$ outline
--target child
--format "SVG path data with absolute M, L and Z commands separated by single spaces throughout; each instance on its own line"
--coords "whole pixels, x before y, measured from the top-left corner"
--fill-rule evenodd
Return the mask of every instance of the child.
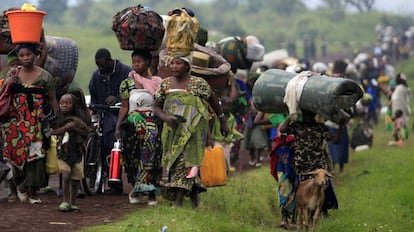
M 8 188 L 8 202 L 15 202 L 17 198 L 17 191 L 15 183 L 13 181 L 13 172 L 9 171 L 5 179 L 5 187 Z M 13 72 L 17 72 L 18 68 L 18 67 L 21 63 L 17 56 L 16 52 L 14 50 L 8 54 L 7 58 L 9 74 L 12 74 Z M 0 79 L 0 88 L 3 84 L 3 83 L 7 76 L 5 76 Z M 1 152 L 3 149 L 3 140 L 4 139 L 0 138 L 0 142 Z M 5 160 L 5 164 L 11 168 L 11 164 L 6 161 Z
M 282 220 L 279 227 L 286 229 L 295 229 L 295 193 L 296 189 L 295 184 L 296 174 L 294 170 L 293 164 L 294 148 L 294 136 L 279 133 L 275 138 L 273 147 L 270 153 L 270 164 L 271 174 L 275 179 L 278 183 L 278 189 L 279 201 L 281 209 Z M 289 217 L 291 222 L 289 225 Z
M 406 123 L 404 120 L 403 115 L 403 111 L 399 109 L 397 110 L 396 110 L 394 115 L 392 119 L 394 127 L 393 132 L 393 136 L 394 140 L 389 142 L 389 145 L 392 146 L 396 145 L 398 146 L 403 145 L 406 138 L 407 138 L 406 133 Z
M 236 121 L 234 115 L 230 112 L 233 102 L 231 98 L 226 96 L 221 99 L 221 106 L 224 114 L 227 118 L 227 123 L 228 127 L 231 131 L 225 138 L 220 131 L 220 124 L 218 118 L 216 118 L 214 126 L 212 132 L 212 138 L 215 145 L 219 145 L 223 146 L 225 159 L 226 161 L 227 171 L 235 171 L 235 168 L 231 166 L 230 160 L 230 156 L 231 148 L 233 147 L 234 143 L 243 138 L 243 136 L 240 132 L 236 130 Z
M 63 212 L 79 212 L 80 210 L 75 203 L 80 186 L 80 181 L 84 177 L 83 168 L 83 157 L 85 152 L 85 148 L 84 144 L 88 133 L 88 118 L 86 114 L 86 105 L 83 100 L 83 93 L 79 88 L 69 93 L 63 95 L 59 102 L 59 107 L 57 123 L 57 127 L 51 133 L 58 136 L 58 162 L 63 181 L 63 201 L 59 206 L 59 210 Z

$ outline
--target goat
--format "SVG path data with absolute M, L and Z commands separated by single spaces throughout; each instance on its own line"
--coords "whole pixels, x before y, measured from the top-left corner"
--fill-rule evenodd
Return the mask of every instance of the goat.
M 306 180 L 300 181 L 296 194 L 296 199 L 297 207 L 296 211 L 299 216 L 300 214 L 300 221 L 302 222 L 302 226 L 305 226 L 306 230 L 308 230 L 308 224 L 312 218 L 312 231 L 315 231 L 316 227 L 321 211 L 322 206 L 325 198 L 325 194 L 324 191 L 328 184 L 328 178 L 333 176 L 325 169 L 318 169 L 303 175 L 311 175 L 314 177 Z

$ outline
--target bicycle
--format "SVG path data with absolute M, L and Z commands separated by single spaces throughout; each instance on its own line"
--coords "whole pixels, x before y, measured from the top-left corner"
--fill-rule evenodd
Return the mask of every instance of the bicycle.
M 101 104 L 91 104 L 87 107 L 96 113 L 92 115 L 91 120 L 92 126 L 94 130 L 89 134 L 86 143 L 86 152 L 84 162 L 84 177 L 82 181 L 82 185 L 84 190 L 86 194 L 90 196 L 96 194 L 105 193 L 105 184 L 108 179 L 108 177 L 110 154 L 104 154 L 103 143 L 103 135 L 104 137 L 103 128 L 104 118 L 107 113 L 115 112 L 120 109 L 121 105 L 119 103 L 112 106 Z

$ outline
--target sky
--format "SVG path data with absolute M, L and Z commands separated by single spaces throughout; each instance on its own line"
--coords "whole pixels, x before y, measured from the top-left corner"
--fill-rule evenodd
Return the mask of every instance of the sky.
M 409 15 L 413 16 L 414 14 L 414 1 L 412 0 L 376 0 L 376 3 L 375 8 L 382 11 L 390 12 L 395 13 L 399 13 L 403 15 Z M 305 4 L 310 8 L 315 8 L 320 5 L 322 1 L 320 0 L 304 0 Z M 32 3 L 36 5 L 37 4 L 37 0 L 27 0 L 28 3 Z M 199 2 L 207 2 L 212 0 L 194 0 L 192 1 Z M 70 3 L 76 2 L 76 0 L 69 0 Z M 5 0 L 0 0 L 1 1 L 7 1 Z
M 404 15 L 411 15 L 411 17 L 414 13 L 414 1 L 412 0 L 376 0 L 375 9 L 382 11 L 396 13 L 400 13 Z M 320 0 L 304 0 L 305 4 L 310 8 L 315 8 L 320 5 L 321 5 L 322 1 Z

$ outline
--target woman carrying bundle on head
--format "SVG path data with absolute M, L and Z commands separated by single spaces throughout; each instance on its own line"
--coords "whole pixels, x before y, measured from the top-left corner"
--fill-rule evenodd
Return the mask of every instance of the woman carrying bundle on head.
M 2 125 L 2 137 L 4 140 L 4 148 L 3 152 L 4 158 L 12 164 L 14 177 L 13 180 L 17 188 L 17 195 L 22 202 L 28 199 L 31 204 L 41 203 L 41 200 L 36 198 L 36 193 L 38 189 L 47 185 L 45 173 L 45 154 L 50 145 L 50 120 L 53 118 L 58 106 L 55 94 L 55 80 L 50 73 L 35 64 L 37 57 L 39 54 L 38 44 L 30 43 L 20 43 L 15 48 L 20 64 L 16 72 L 10 73 L 9 77 L 5 80 L 0 92 L 2 93 L 9 89 L 11 96 L 11 101 L 8 115 L 5 119 Z
M 165 164 L 168 172 L 169 180 L 164 186 L 173 195 L 170 199 L 175 201 L 175 207 L 182 207 L 184 196 L 189 195 L 192 201 L 193 208 L 197 207 L 199 203 L 198 194 L 206 190 L 201 183 L 199 175 L 197 170 L 202 161 L 206 145 L 206 141 L 208 141 L 210 136 L 209 125 L 210 116 L 208 108 L 212 107 L 220 122 L 221 132 L 225 137 L 229 133 L 229 129 L 226 123 L 226 118 L 220 106 L 217 98 L 207 82 L 204 79 L 196 77 L 190 75 L 191 65 L 191 56 L 173 56 L 170 64 L 172 76 L 168 77 L 163 80 L 159 89 L 155 95 L 155 115 L 164 122 L 161 138 L 163 150 L 163 164 Z

